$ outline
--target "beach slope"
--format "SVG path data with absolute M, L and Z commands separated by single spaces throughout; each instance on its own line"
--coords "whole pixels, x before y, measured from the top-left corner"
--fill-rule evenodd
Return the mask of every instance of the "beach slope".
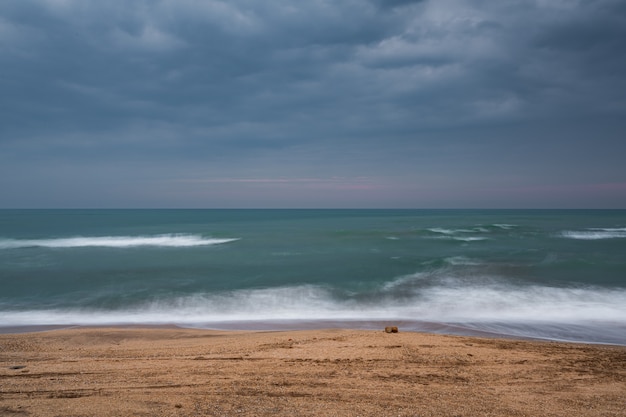
M 377 416 L 624 416 L 626 404 L 626 347 L 476 338 L 403 332 L 389 335 L 381 331 L 321 330 L 278 332 L 236 332 L 159 328 L 83 328 L 36 333 L 0 335 L 0 416 L 9 416 Z

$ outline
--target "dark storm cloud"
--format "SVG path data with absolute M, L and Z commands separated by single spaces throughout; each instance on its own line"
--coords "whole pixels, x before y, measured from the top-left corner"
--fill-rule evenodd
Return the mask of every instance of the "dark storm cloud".
M 0 158 L 6 172 L 34 167 L 55 167 L 69 162 L 96 176 L 106 176 L 106 167 L 114 164 L 125 177 L 172 181 L 210 177 L 269 178 L 264 184 L 284 184 L 283 179 L 315 178 L 320 169 L 329 175 L 358 178 L 355 188 L 362 186 L 364 176 L 424 179 L 434 187 L 465 187 L 482 182 L 502 167 L 496 161 L 509 160 L 510 175 L 532 184 L 550 179 L 553 162 L 560 166 L 559 181 L 575 173 L 576 157 L 559 161 L 559 150 L 575 135 L 566 132 L 605 132 L 593 139 L 612 155 L 622 150 L 623 117 L 626 112 L 626 8 L 617 0 L 569 1 L 395 0 L 328 0 L 206 1 L 176 0 L 117 2 L 57 0 L 8 0 L 0 3 Z M 626 182 L 618 165 L 593 165 L 591 181 Z M 552 160 L 527 170 L 548 142 Z M 581 156 L 589 153 L 593 145 L 580 137 L 573 146 Z M 72 182 L 63 175 L 55 180 L 58 185 Z M 518 160 L 507 157 L 511 148 L 517 149 Z
M 315 88 L 328 86 L 320 83 L 319 74 L 337 62 L 347 59 L 350 46 L 379 39 L 386 30 L 372 10 L 361 14 L 358 9 L 333 9 L 331 3 L 297 7 L 269 2 L 263 5 L 219 2 L 136 2 L 125 4 L 104 5 L 97 3 L 50 2 L 46 3 L 18 2 L 5 7 L 5 22 L 14 35 L 3 58 L 5 73 L 2 84 L 6 107 L 14 113 L 3 124 L 4 128 L 31 131 L 41 125 L 70 129 L 102 129 L 136 121 L 155 120 L 216 127 L 260 120 L 271 124 L 292 106 L 316 102 Z

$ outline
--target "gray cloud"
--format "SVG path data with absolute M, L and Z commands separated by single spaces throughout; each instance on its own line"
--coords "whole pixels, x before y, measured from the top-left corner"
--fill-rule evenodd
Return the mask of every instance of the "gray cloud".
M 618 0 L 534 2 L 523 0 L 495 4 L 478 0 L 396 1 L 363 0 L 294 2 L 290 0 L 246 1 L 147 0 L 130 2 L 8 0 L 0 4 L 0 174 L 34 171 L 22 188 L 66 187 L 80 171 L 82 188 L 89 189 L 90 178 L 118 177 L 107 172 L 107 165 L 125 173 L 126 186 L 111 180 L 111 204 L 124 204 L 133 192 L 115 194 L 115 188 L 159 190 L 158 184 L 185 181 L 201 195 L 199 184 L 225 184 L 219 179 L 276 178 L 262 184 L 285 185 L 288 178 L 321 178 L 319 173 L 342 178 L 372 178 L 377 187 L 391 189 L 392 181 L 426 181 L 431 188 L 443 187 L 453 194 L 461 189 L 480 188 L 496 171 L 508 169 L 507 181 L 522 186 L 577 177 L 577 164 L 601 143 L 611 154 L 603 161 L 589 161 L 586 183 L 626 183 L 626 174 L 612 156 L 623 149 L 626 65 L 626 9 Z M 18 181 L 3 182 L 2 188 L 19 206 Z M 57 169 L 68 164 L 67 174 L 54 179 L 36 171 L 40 168 Z M 440 198 L 426 205 L 464 205 L 452 197 Z M 575 150 L 577 156 L 553 161 L 563 147 Z M 408 191 L 401 205 L 425 205 Z M 379 206 L 383 191 L 358 201 Z M 332 205 L 336 195 L 319 193 L 320 205 Z M 189 190 L 189 204 L 213 204 L 193 197 Z M 511 148 L 521 157 L 510 159 Z M 230 181 L 235 188 L 245 182 Z M 243 204 L 245 197 L 231 200 Z

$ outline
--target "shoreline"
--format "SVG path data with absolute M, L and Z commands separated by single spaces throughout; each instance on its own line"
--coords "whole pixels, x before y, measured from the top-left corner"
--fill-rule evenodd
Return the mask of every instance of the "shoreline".
M 534 325 L 527 323 L 519 324 L 517 329 L 509 323 L 502 325 L 491 326 L 481 323 L 477 326 L 472 326 L 472 323 L 452 323 L 410 320 L 299 320 L 261 320 L 255 321 L 247 320 L 206 323 L 145 323 L 137 322 L 85 324 L 78 323 L 66 324 L 0 325 L 0 335 L 44 332 L 56 330 L 100 328 L 193 329 L 212 331 L 301 331 L 308 330 L 341 329 L 373 331 L 392 325 L 399 326 L 403 332 L 424 333 L 443 335 L 549 342 L 617 346 L 626 346 L 626 325 L 614 324 L 613 334 L 603 334 L 607 329 L 600 327 L 594 328 L 589 324 L 581 331 L 579 325 L 564 325 L 560 323 Z M 557 337 L 557 333 L 574 329 L 578 326 L 579 334 Z M 546 327 L 553 326 L 559 330 L 541 334 L 542 325 Z M 520 332 L 519 328 L 531 329 L 536 334 Z
M 269 416 L 331 416 L 335 415 L 386 416 L 464 416 L 481 415 L 622 416 L 626 387 L 626 347 L 618 346 L 445 335 L 413 332 L 386 333 L 381 330 L 314 329 L 293 331 L 224 331 L 170 327 L 105 326 L 62 329 L 31 333 L 0 334 L 0 415 L 51 417 L 61 415 L 101 416 L 137 415 L 166 416 L 218 415 Z

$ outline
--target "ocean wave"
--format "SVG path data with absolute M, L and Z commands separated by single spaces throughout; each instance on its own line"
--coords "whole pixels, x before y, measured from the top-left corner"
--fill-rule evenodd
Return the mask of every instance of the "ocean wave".
M 534 285 L 530 286 L 514 286 L 489 276 L 457 277 L 422 272 L 398 278 L 368 293 L 352 293 L 315 285 L 305 285 L 260 289 L 236 290 L 219 293 L 207 293 L 156 299 L 124 308 L 108 310 L 63 308 L 37 311 L 11 311 L 6 303 L 0 309 L 5 325 L 97 324 L 111 323 L 204 323 L 234 321 L 321 320 L 414 320 L 454 323 L 501 322 L 529 322 L 576 323 L 594 321 L 608 321 L 626 325 L 626 289 L 583 288 L 565 288 Z
M 479 261 L 463 256 L 457 256 L 453 257 L 449 257 L 444 259 L 445 262 L 450 265 L 457 266 L 478 266 L 483 264 Z
M 455 230 L 450 229 L 436 228 L 429 228 L 428 231 L 433 233 L 449 235 L 456 233 Z
M 431 239 L 442 240 L 455 241 L 468 242 L 481 241 L 490 240 L 490 238 L 482 236 L 459 236 L 449 235 L 445 235 L 443 236 L 434 236 L 429 238 Z
M 505 230 L 509 230 L 518 227 L 517 225 L 513 224 L 508 224 L 501 223 L 497 224 L 494 224 L 491 226 Z
M 489 232 L 484 229 L 478 227 L 473 229 L 455 229 L 437 228 L 433 228 L 425 229 L 429 232 L 436 235 L 429 237 L 436 239 L 453 240 L 467 242 L 489 240 L 489 237 L 481 236 L 468 236 L 468 234 L 473 233 L 482 233 Z
M 473 236 L 465 237 L 457 237 L 459 236 L 451 238 L 454 240 L 468 242 L 476 241 L 480 241 L 489 240 L 489 238 L 485 237 L 477 237 Z
M 626 228 L 594 228 L 583 231 L 567 231 L 561 232 L 560 236 L 565 238 L 581 240 L 590 240 L 613 239 L 626 238 Z
M 378 296 L 382 299 L 393 301 L 402 314 L 414 314 L 414 318 L 420 318 L 431 321 L 462 323 L 486 321 L 509 321 L 514 322 L 543 321 L 570 323 L 586 321 L 611 321 L 626 325 L 626 290 L 595 287 L 558 287 L 535 285 L 515 285 L 504 279 L 472 270 L 460 270 L 453 267 L 421 272 L 400 277 L 385 284 Z
M 225 239 L 207 238 L 198 235 L 180 234 L 161 234 L 163 235 L 145 236 L 111 236 L 89 237 L 76 237 L 45 239 L 0 239 L 0 249 L 15 249 L 31 247 L 56 248 L 72 248 L 95 247 L 118 248 L 125 248 L 146 246 L 163 247 L 185 247 L 202 246 L 222 244 L 239 240 L 234 238 Z
M 216 327 L 244 326 L 248 323 L 255 323 L 270 329 L 278 323 L 319 322 L 330 322 L 349 327 L 349 323 L 386 321 L 415 323 L 419 322 L 436 323 L 447 328 L 463 328 L 516 336 L 626 344 L 626 333 L 614 329 L 626 329 L 626 288 L 609 288 L 586 286 L 553 286 L 515 282 L 496 274 L 475 259 L 462 256 L 445 258 L 445 266 L 400 276 L 373 287 L 354 289 L 312 284 L 173 295 L 164 295 L 112 308 L 53 306 L 47 309 L 26 309 L 7 299 L 0 303 L 1 326 L 14 326 L 137 324 L 175 324 L 183 326 Z
M 472 233 L 480 230 L 477 229 L 479 228 L 473 229 L 455 229 L 435 228 L 430 228 L 425 230 L 436 234 L 453 235 L 459 233 Z

